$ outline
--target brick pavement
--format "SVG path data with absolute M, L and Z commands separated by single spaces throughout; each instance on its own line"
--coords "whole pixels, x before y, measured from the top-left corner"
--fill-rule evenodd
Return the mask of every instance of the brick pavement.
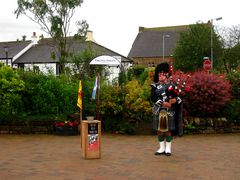
M 201 180 L 210 179 L 234 180 L 240 179 L 240 134 L 191 135 L 188 135 L 174 139 L 172 149 L 172 156 L 155 156 L 154 153 L 158 146 L 157 140 L 156 136 L 127 136 L 102 134 L 102 159 L 86 160 L 82 158 L 80 146 L 80 136 L 31 135 L 0 135 L 0 180 L 74 180 L 123 180 L 127 179 L 132 180 L 150 180 L 203 179 Z

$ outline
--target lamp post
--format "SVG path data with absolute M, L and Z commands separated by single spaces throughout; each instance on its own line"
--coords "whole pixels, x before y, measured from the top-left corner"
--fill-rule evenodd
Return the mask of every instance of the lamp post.
M 6 60 L 6 65 L 8 65 L 8 46 L 5 46 L 4 48 Z
M 213 21 L 216 20 L 217 21 L 222 19 L 222 17 L 217 17 L 219 18 L 211 19 L 211 55 L 212 69 L 213 67 L 213 59 L 214 61 L 213 56 Z
M 162 52 L 163 56 L 163 63 L 164 61 L 164 55 L 165 41 L 165 37 L 168 38 L 171 36 L 169 35 L 163 35 L 163 54 Z

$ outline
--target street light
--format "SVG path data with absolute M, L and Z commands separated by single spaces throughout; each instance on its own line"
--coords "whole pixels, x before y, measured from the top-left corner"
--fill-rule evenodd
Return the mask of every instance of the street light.
M 6 65 L 8 65 L 8 46 L 5 46 L 4 48 L 6 60 Z
M 214 61 L 213 56 L 213 20 L 216 20 L 217 21 L 222 19 L 222 17 L 217 17 L 219 18 L 211 19 L 211 55 L 212 69 L 213 67 L 213 59 Z
M 168 38 L 171 36 L 169 35 L 163 35 L 163 63 L 164 61 L 164 49 L 165 43 L 164 45 L 165 41 L 165 37 Z

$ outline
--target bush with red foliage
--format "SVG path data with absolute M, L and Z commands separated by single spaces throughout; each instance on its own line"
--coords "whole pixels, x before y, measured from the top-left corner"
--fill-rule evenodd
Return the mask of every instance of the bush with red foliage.
M 224 106 L 226 103 L 230 101 L 231 97 L 231 85 L 229 81 L 222 75 L 219 75 L 201 71 L 193 73 L 190 79 L 191 89 L 190 91 L 184 99 L 184 107 L 185 109 L 188 113 L 188 115 L 198 117 L 217 117 L 219 112 Z

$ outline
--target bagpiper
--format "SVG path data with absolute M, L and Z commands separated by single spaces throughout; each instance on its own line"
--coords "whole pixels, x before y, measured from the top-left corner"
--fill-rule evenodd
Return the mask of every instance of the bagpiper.
M 180 97 L 180 89 L 178 89 L 177 85 L 171 81 L 171 75 L 172 71 L 170 65 L 167 63 L 161 63 L 155 68 L 154 83 L 150 85 L 152 86 L 151 93 L 151 99 L 154 104 L 153 108 L 154 118 L 153 128 L 157 133 L 159 143 L 160 147 L 155 153 L 155 155 L 160 155 L 164 154 L 171 157 L 171 150 L 172 140 L 174 135 L 182 135 L 182 100 Z

